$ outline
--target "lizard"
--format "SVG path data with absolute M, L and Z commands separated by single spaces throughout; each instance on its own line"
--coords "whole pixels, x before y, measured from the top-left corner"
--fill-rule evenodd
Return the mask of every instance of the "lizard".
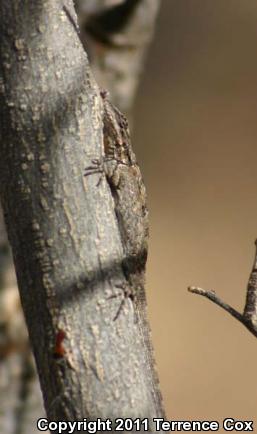
M 144 274 L 147 255 L 147 245 L 149 230 L 148 215 L 148 211 L 146 203 L 146 192 L 139 166 L 138 166 L 135 155 L 131 146 L 130 137 L 127 119 L 110 101 L 106 91 L 100 91 L 103 102 L 103 127 L 104 157 L 100 159 L 92 159 L 92 165 L 87 167 L 85 172 L 85 176 L 95 173 L 99 173 L 100 177 L 97 185 L 99 185 L 105 175 L 108 182 L 115 205 L 115 211 L 124 252 L 124 258 L 122 266 L 127 282 L 133 280 L 132 287 L 141 286 L 144 284 Z M 127 294 L 133 299 L 136 296 L 135 291 Z
M 126 286 L 122 286 L 123 292 L 123 299 L 114 320 L 121 314 L 122 308 L 128 297 L 132 300 L 135 312 L 135 316 L 141 335 L 147 358 L 147 374 L 151 382 L 151 388 L 158 413 L 164 418 L 164 412 L 152 344 L 150 327 L 147 316 L 147 307 L 145 291 L 145 269 L 147 257 L 149 230 L 148 208 L 146 202 L 146 190 L 138 163 L 132 147 L 127 119 L 110 101 L 106 91 L 100 91 L 103 104 L 103 133 L 104 155 L 101 159 L 92 159 L 92 165 L 85 168 L 85 177 L 94 173 L 101 174 L 97 186 L 105 176 L 109 185 L 114 202 L 114 206 L 124 254 L 122 265 L 123 272 L 127 282 Z

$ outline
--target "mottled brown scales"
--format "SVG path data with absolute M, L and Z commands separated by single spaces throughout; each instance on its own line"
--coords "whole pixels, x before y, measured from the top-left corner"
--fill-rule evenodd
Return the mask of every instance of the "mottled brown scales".
M 92 166 L 87 167 L 85 175 L 89 175 L 93 173 L 101 173 L 100 180 L 103 174 L 105 175 L 110 187 L 114 201 L 116 214 L 124 252 L 123 269 L 128 283 L 132 286 L 134 291 L 143 287 L 143 279 L 147 254 L 147 244 L 149 228 L 148 221 L 148 212 L 146 202 L 146 192 L 139 166 L 136 161 L 136 158 L 131 145 L 128 123 L 124 115 L 116 108 L 111 103 L 108 99 L 106 93 L 102 91 L 103 107 L 103 122 L 104 148 L 105 154 L 102 160 L 92 160 Z
M 113 106 L 111 102 L 108 100 L 106 94 L 103 97 L 104 112 L 103 113 L 103 122 L 104 144 L 105 156 L 108 158 L 113 158 L 122 164 L 131 166 L 136 164 L 136 158 L 131 146 L 130 136 L 127 119 L 117 108 Z

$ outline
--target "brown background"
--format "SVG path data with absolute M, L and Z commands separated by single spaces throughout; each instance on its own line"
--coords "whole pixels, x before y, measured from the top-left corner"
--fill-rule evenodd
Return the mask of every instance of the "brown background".
M 226 417 L 254 420 L 257 432 L 257 341 L 241 324 L 207 300 L 188 293 L 186 287 L 192 284 L 215 290 L 226 301 L 241 311 L 244 305 L 246 286 L 253 260 L 254 241 L 257 236 L 257 146 L 257 0 L 163 0 L 154 41 L 150 51 L 136 106 L 135 147 L 142 166 L 148 193 L 148 199 L 151 215 L 151 234 L 147 281 L 149 308 L 159 372 L 168 419 L 208 419 L 221 421 Z

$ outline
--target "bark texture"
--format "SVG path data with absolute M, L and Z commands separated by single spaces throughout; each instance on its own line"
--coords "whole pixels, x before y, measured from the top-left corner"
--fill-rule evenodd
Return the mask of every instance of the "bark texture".
M 39 375 L 47 416 L 53 420 L 79 420 L 85 418 L 148 417 L 163 416 L 159 401 L 158 390 L 146 376 L 154 368 L 149 365 L 148 349 L 144 344 L 143 333 L 135 319 L 132 303 L 129 298 L 125 304 L 126 308 L 117 320 L 113 321 L 121 300 L 113 295 L 120 292 L 116 287 L 127 283 L 122 269 L 123 251 L 110 188 L 105 180 L 97 187 L 94 177 L 84 177 L 84 171 L 93 158 L 101 158 L 103 153 L 102 104 L 98 89 L 91 75 L 87 57 L 63 7 L 63 2 L 54 0 L 21 2 L 17 0 L 6 2 L 2 0 L 0 4 L 1 9 L 0 108 L 1 129 L 0 169 L 1 199 L 10 242 L 12 247 L 20 294 Z M 65 6 L 77 22 L 72 2 L 67 1 Z

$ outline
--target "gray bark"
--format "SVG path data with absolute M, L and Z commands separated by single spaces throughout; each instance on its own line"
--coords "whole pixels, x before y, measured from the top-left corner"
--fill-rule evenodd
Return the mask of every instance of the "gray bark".
M 123 252 L 110 189 L 105 180 L 96 188 L 95 177 L 84 177 L 84 170 L 94 158 L 101 157 L 103 151 L 101 105 L 98 89 L 91 75 L 87 58 L 79 39 L 62 7 L 62 2 L 54 0 L 21 3 L 17 0 L 0 1 L 1 13 L 0 104 L 1 132 L 0 165 L 0 191 L 10 243 L 12 247 L 20 294 L 39 375 L 46 411 L 49 419 L 66 420 L 80 420 L 84 418 L 151 417 L 163 415 L 157 399 L 158 394 L 144 374 L 148 371 L 148 350 L 143 343 L 142 332 L 135 320 L 131 302 L 127 300 L 125 310 L 116 321 L 112 321 L 122 300 L 111 296 L 117 292 L 116 286 L 126 282 L 122 269 Z M 68 0 L 67 7 L 76 21 L 72 3 Z M 57 345 L 62 334 L 62 343 Z

